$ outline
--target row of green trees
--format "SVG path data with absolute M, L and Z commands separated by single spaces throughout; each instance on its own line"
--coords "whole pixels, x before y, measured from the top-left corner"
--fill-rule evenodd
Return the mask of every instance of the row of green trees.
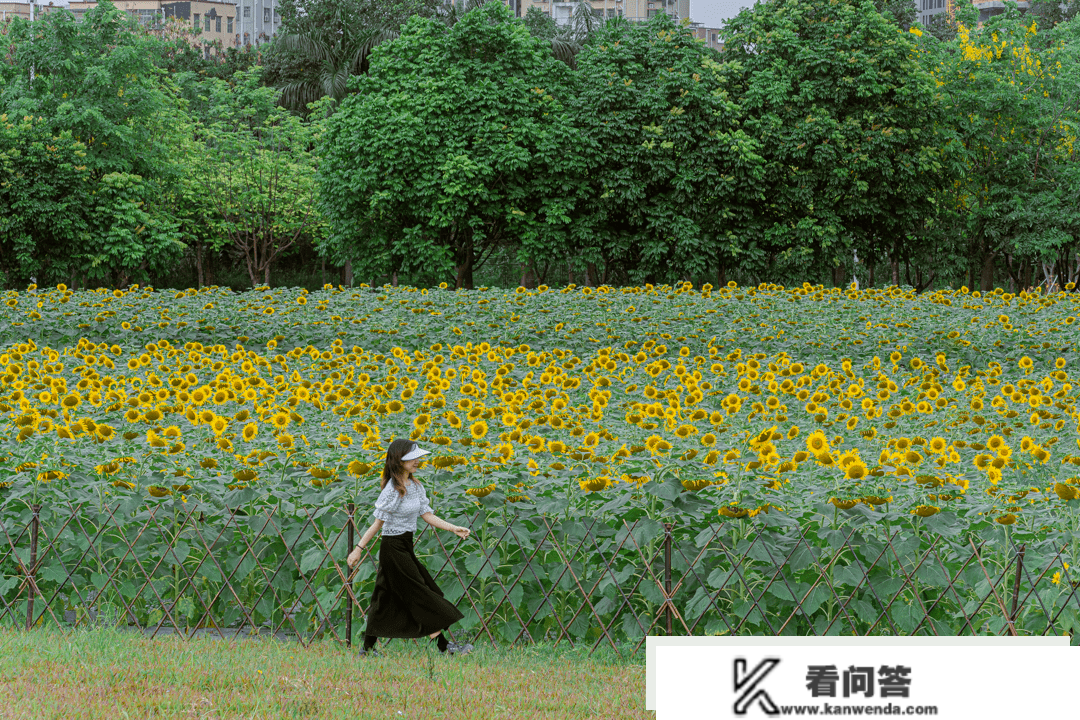
M 724 30 L 725 52 L 714 54 L 664 17 L 639 26 L 613 21 L 594 34 L 570 71 L 500 6 L 488 4 L 451 28 L 414 17 L 398 40 L 374 49 L 370 67 L 326 124 L 320 171 L 333 250 L 377 276 L 396 272 L 468 286 L 475 267 L 499 246 L 511 241 L 526 272 L 542 282 L 555 262 L 578 262 L 592 282 L 634 283 L 682 279 L 847 280 L 852 277 L 925 287 L 939 281 L 990 287 L 1004 275 L 1016 285 L 1075 282 L 1080 271 L 1080 168 L 1073 146 L 1080 120 L 1077 23 L 1069 21 L 1042 28 L 1014 8 L 977 31 L 973 8 L 959 18 L 952 41 L 899 26 L 867 0 L 772 0 L 740 13 Z
M 215 283 L 225 268 L 240 268 L 249 285 L 270 284 L 281 265 L 342 267 L 344 280 L 473 286 L 497 258 L 519 283 L 598 283 L 770 281 L 969 286 L 1067 284 L 1080 275 L 1080 166 L 1073 148 L 1080 123 L 1080 26 L 1057 6 L 1023 15 L 1013 7 L 978 29 L 974 8 L 961 9 L 949 26 L 909 26 L 908 10 L 865 0 L 769 0 L 743 11 L 722 30 L 725 52 L 711 51 L 664 15 L 638 25 L 619 20 L 561 29 L 536 12 L 516 19 L 500 1 L 471 8 L 414 2 L 383 4 L 351 1 L 284 8 L 289 32 L 270 48 L 229 50 L 209 64 L 187 48 L 186 37 L 151 35 L 105 1 L 78 25 L 65 12 L 2 26 L 9 62 L 0 65 L 0 267 L 8 286 L 30 281 L 100 284 L 175 280 L 177 263 L 190 263 L 196 283 Z

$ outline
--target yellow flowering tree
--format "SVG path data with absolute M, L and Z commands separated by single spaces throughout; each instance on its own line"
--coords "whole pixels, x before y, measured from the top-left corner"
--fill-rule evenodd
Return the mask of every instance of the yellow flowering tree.
M 942 237 L 960 238 L 958 252 L 967 259 L 968 284 L 991 290 L 1003 266 L 1013 286 L 1028 287 L 1045 282 L 1062 286 L 1071 279 L 1068 272 L 1080 235 L 1080 213 L 1074 201 L 1080 191 L 1080 177 L 1074 147 L 1080 114 L 1076 105 L 1078 36 L 1070 22 L 1043 32 L 1035 20 L 1022 18 L 1014 8 L 979 27 L 960 22 L 955 43 L 938 43 L 928 36 L 919 38 L 952 122 L 947 143 L 960 152 L 961 168 L 953 184 L 938 193 Z

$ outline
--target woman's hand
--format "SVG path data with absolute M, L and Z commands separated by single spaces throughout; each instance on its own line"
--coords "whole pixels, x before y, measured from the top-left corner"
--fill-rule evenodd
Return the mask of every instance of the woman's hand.
M 349 555 L 347 558 L 347 563 L 350 569 L 354 567 L 361 559 L 364 547 L 359 544 Z
M 456 527 L 451 531 L 463 540 L 468 538 L 470 534 L 470 530 L 468 528 Z

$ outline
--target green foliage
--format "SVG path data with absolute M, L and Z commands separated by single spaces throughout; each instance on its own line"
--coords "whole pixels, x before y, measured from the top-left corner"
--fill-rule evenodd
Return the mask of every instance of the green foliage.
M 76 268 L 76 261 L 69 253 L 70 248 L 78 247 L 88 235 L 88 221 L 83 206 L 89 195 L 86 189 L 91 174 L 86 165 L 86 149 L 84 144 L 74 139 L 70 130 L 54 135 L 50 123 L 28 116 L 16 119 L 4 113 L 0 118 L 0 256 L 0 268 L 5 280 L 27 281 L 32 277 L 48 278 L 69 276 Z
M 315 159 L 311 151 L 316 126 L 292 114 L 277 104 L 279 92 L 260 83 L 261 68 L 235 74 L 230 83 L 215 79 L 207 82 L 209 123 L 204 129 L 206 160 L 193 169 L 196 186 L 217 211 L 210 227 L 220 237 L 224 237 L 243 258 L 252 286 L 269 283 L 271 268 L 277 258 L 316 226 L 318 217 L 316 208 Z
M 919 46 L 925 62 L 941 85 L 938 102 L 949 120 L 945 142 L 957 151 L 962 169 L 955 183 L 940 189 L 940 220 L 945 234 L 958 244 L 956 255 L 965 259 L 963 270 L 969 271 L 969 284 L 987 290 L 993 288 L 995 263 L 1002 263 L 1015 284 L 1024 287 L 1051 280 L 1075 253 L 1080 237 L 1080 210 L 1075 202 L 1080 193 L 1080 177 L 1074 147 L 1080 122 L 1080 109 L 1076 105 L 1076 89 L 1080 84 L 1080 53 L 1075 22 L 1041 31 L 1034 18 L 1024 18 L 1013 8 L 979 28 L 960 26 L 957 41 L 949 46 L 924 36 Z
M 188 72 L 203 76 L 227 79 L 238 71 L 247 69 L 261 61 L 261 51 L 252 46 L 217 48 L 218 51 L 207 57 L 200 46 L 192 43 L 191 38 L 197 38 L 200 32 L 182 19 L 172 17 L 163 19 L 160 30 L 153 33 L 159 42 L 153 44 L 154 60 L 156 64 L 170 74 L 174 74 Z M 145 33 L 153 32 L 146 28 Z
M 402 24 L 413 15 L 432 16 L 436 4 L 430 0 L 396 0 L 392 3 L 372 0 L 334 0 L 330 2 L 305 2 L 300 9 L 294 0 L 285 0 L 281 6 L 284 22 L 281 35 L 273 43 L 269 59 L 271 67 L 266 81 L 283 89 L 282 104 L 295 111 L 306 112 L 307 105 L 324 96 L 331 96 L 338 102 L 344 97 L 348 78 L 366 72 L 368 55 L 376 44 L 396 37 Z
M 767 200 L 756 207 L 752 227 L 753 240 L 771 254 L 791 250 L 830 257 L 853 244 L 871 248 L 909 237 L 928 210 L 925 200 L 931 189 L 941 184 L 940 150 L 930 129 L 942 118 L 933 96 L 934 82 L 913 53 L 914 37 L 886 20 L 868 0 L 785 0 L 744 10 L 723 29 L 725 56 L 740 64 L 735 93 L 748 117 L 742 128 L 761 143 L 766 163 Z
M 33 276 L 44 282 L 60 280 L 123 283 L 173 259 L 181 248 L 161 200 L 178 176 L 171 159 L 174 122 L 181 116 L 152 60 L 153 40 L 135 30 L 132 18 L 104 1 L 77 24 L 70 12 L 49 13 L 33 24 L 15 19 L 7 30 L 11 62 L 0 66 L 0 109 L 9 119 L 38 118 L 34 122 L 4 129 L 5 163 L 15 180 L 8 185 L 0 209 L 6 217 L 0 241 L 5 257 L 5 273 L 23 283 Z M 60 172 L 54 179 L 47 176 L 49 166 Z
M 557 255 L 566 240 L 565 230 L 578 188 L 573 179 L 579 172 L 578 139 L 564 106 L 571 96 L 571 73 L 498 2 L 467 13 L 452 27 L 414 16 L 397 40 L 379 46 L 372 52 L 370 73 L 353 81 L 356 94 L 348 97 L 329 120 L 321 142 L 321 182 L 325 211 L 335 230 L 330 242 L 352 259 L 360 275 L 422 270 L 431 281 L 447 280 L 457 287 L 471 287 L 473 273 L 500 243 L 520 242 L 525 257 L 535 250 Z
M 543 12 L 537 5 L 531 5 L 524 16 L 523 21 L 533 36 L 541 39 L 548 40 L 554 39 L 558 34 L 558 27 L 551 15 Z
M 603 268 L 597 280 L 632 284 L 664 278 L 700 276 L 741 248 L 740 229 L 751 220 L 751 204 L 763 198 L 761 149 L 759 141 L 742 131 L 743 110 L 730 94 L 742 68 L 732 62 L 719 62 L 716 53 L 694 42 L 689 31 L 662 14 L 645 24 L 610 21 L 578 58 L 579 88 L 572 107 L 573 121 L 586 139 L 587 202 L 578 205 L 574 230 L 577 256 L 594 268 Z

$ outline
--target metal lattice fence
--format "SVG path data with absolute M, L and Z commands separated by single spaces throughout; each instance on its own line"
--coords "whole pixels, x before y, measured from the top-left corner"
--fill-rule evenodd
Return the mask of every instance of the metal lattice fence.
M 550 518 L 479 513 L 456 521 L 474 531 L 469 541 L 425 528 L 415 536 L 416 551 L 447 595 L 466 615 L 450 632 L 457 639 L 515 644 L 544 640 L 631 653 L 640 651 L 648 634 L 888 635 L 1071 634 L 1080 626 L 1080 595 L 1062 548 L 1032 543 L 1015 548 L 988 547 L 972 538 L 882 532 L 879 527 L 768 527 L 729 522 L 662 523 L 653 519 Z M 308 508 L 281 504 L 248 511 L 195 504 L 95 506 L 71 503 L 64 505 L 32 505 L 0 522 L 0 625 L 29 629 L 47 624 L 66 629 L 107 621 L 157 634 L 238 636 L 269 633 L 306 642 L 330 636 L 349 645 L 360 632 L 377 570 L 376 542 L 353 570 L 344 562 L 357 537 L 355 506 Z

